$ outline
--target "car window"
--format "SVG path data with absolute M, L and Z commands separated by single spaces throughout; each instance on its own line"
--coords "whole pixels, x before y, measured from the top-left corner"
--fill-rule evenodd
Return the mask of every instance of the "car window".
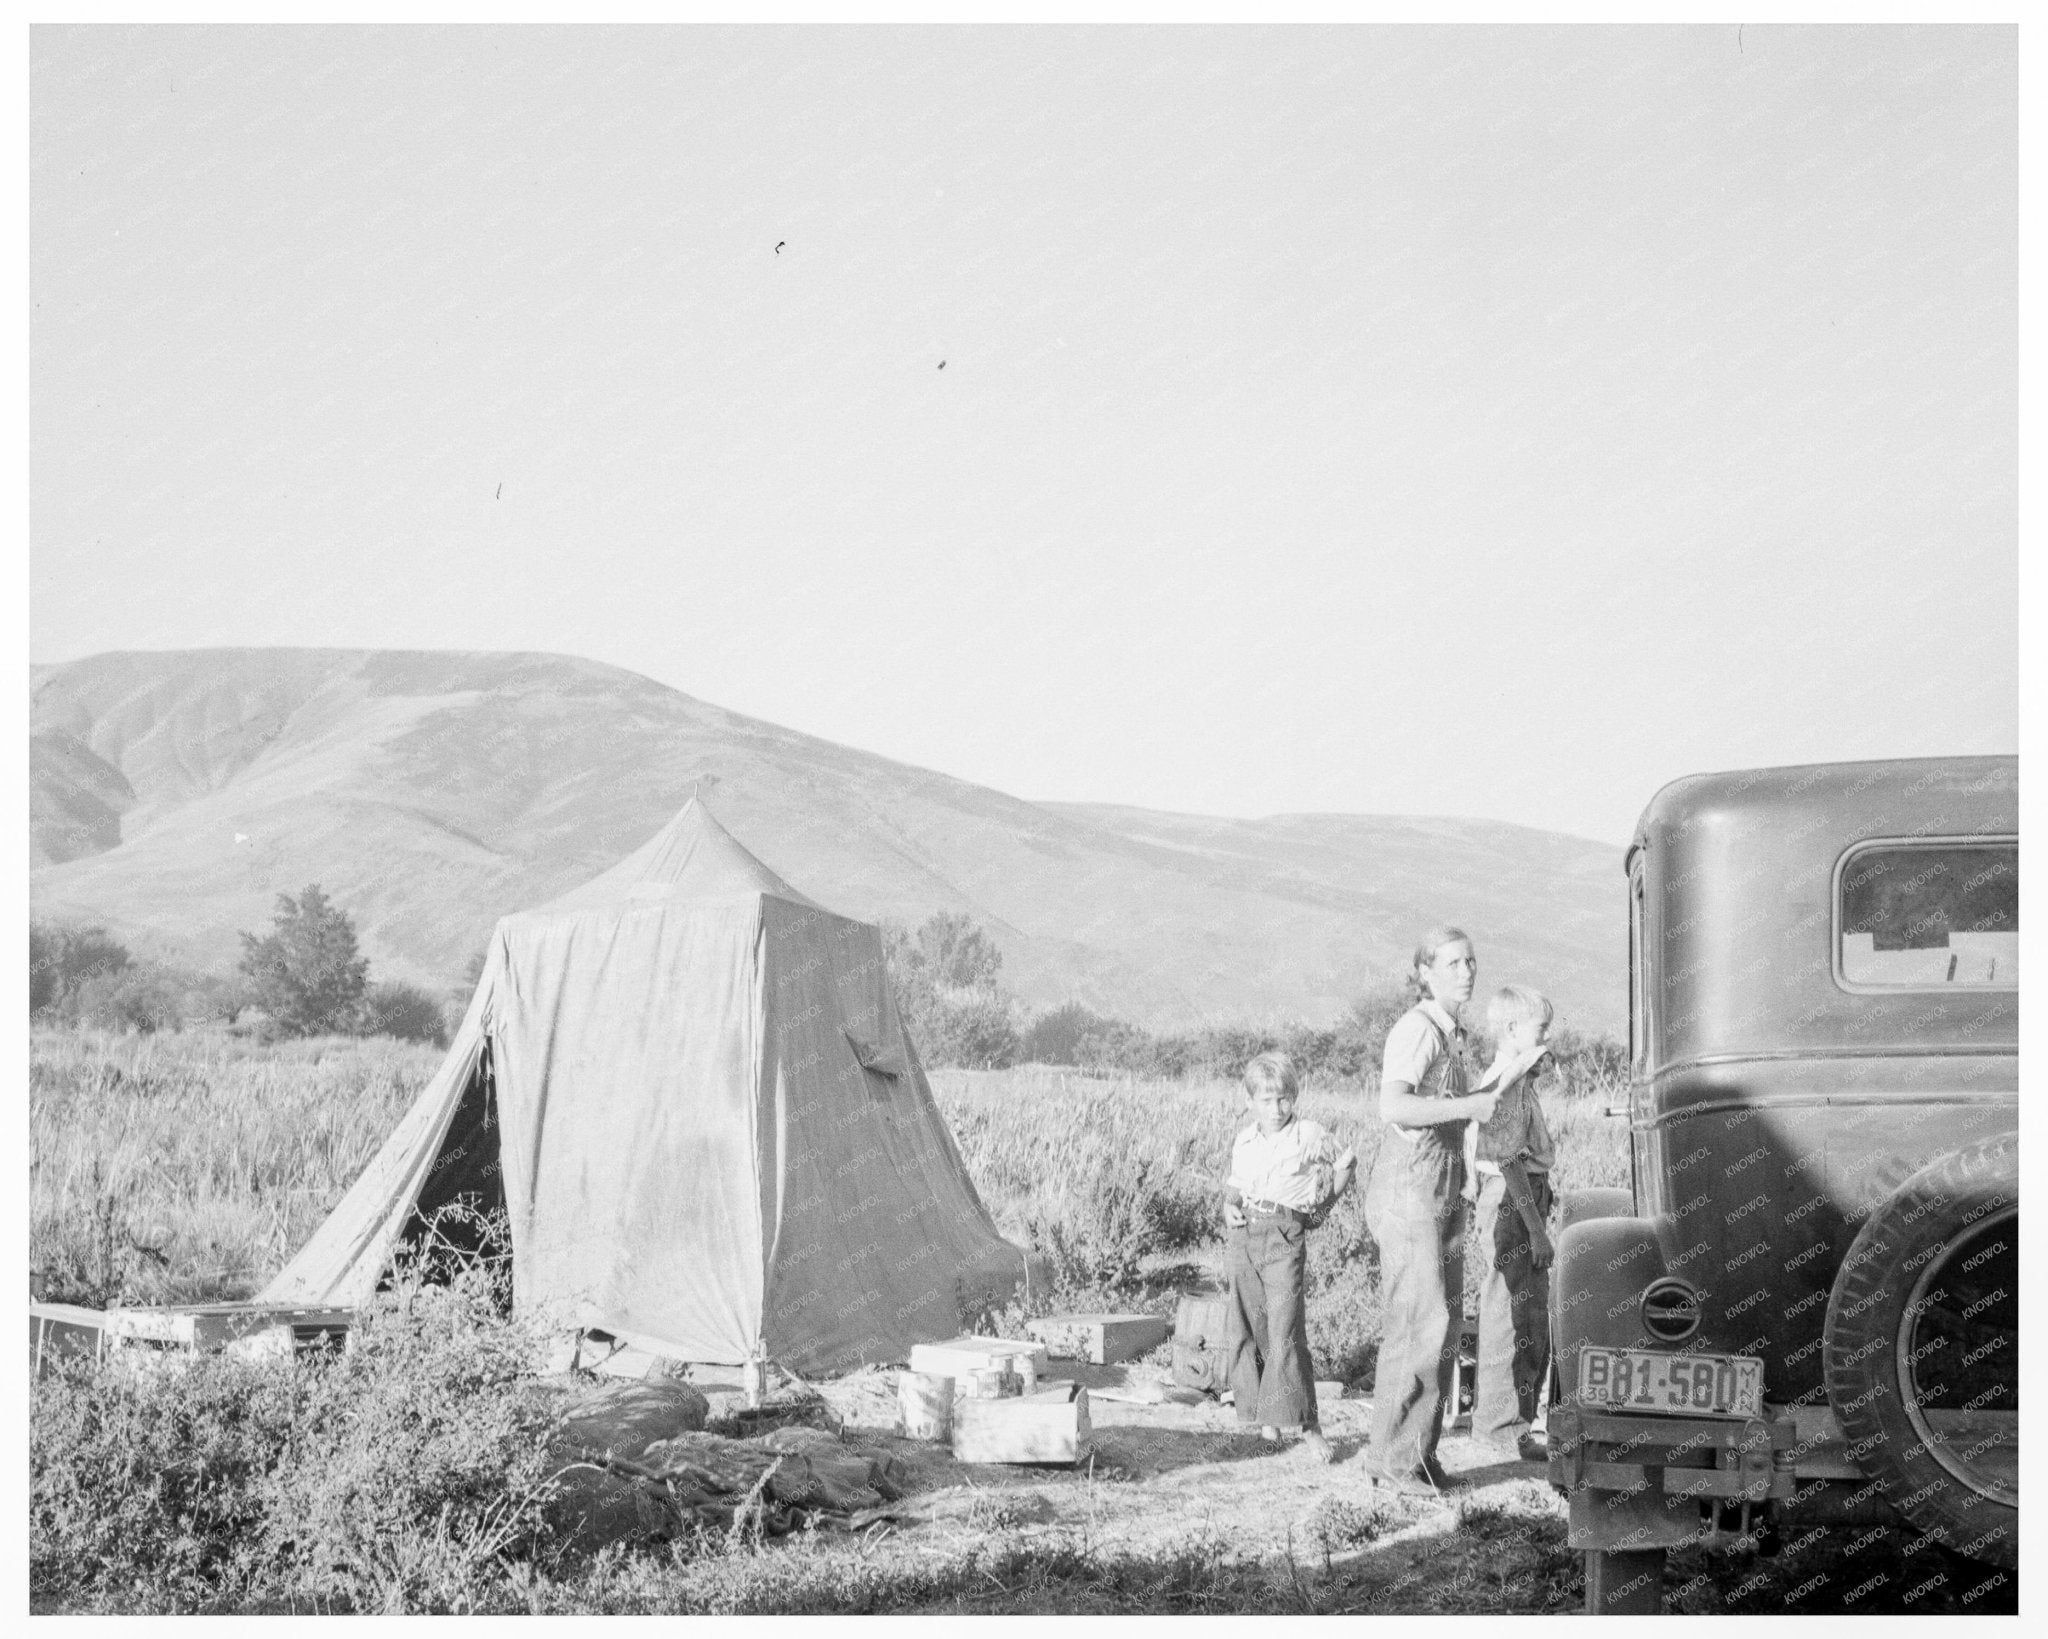
M 1845 855 L 1837 871 L 1837 973 L 1843 983 L 1860 987 L 1908 989 L 1990 988 L 2016 990 L 2018 959 L 2018 850 L 2016 840 L 1882 842 L 1860 847 Z

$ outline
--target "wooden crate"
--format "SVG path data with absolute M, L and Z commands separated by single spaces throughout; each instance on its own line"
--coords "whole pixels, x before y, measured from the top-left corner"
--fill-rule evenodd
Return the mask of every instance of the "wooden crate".
M 1162 1317 L 1138 1314 L 1065 1314 L 1027 1321 L 1026 1330 L 1043 1342 L 1052 1356 L 1086 1361 L 1098 1365 L 1112 1364 L 1142 1356 L 1166 1340 L 1173 1330 L 1170 1322 Z
M 212 1304 L 109 1309 L 105 1316 L 105 1338 L 108 1348 L 147 1346 L 198 1351 L 240 1346 L 244 1352 L 286 1352 L 345 1343 L 352 1323 L 352 1309 L 262 1306 L 248 1303 Z
M 957 1400 L 953 1408 L 952 1447 L 956 1461 L 970 1463 L 1045 1464 L 1072 1466 L 1086 1459 L 1092 1442 L 1086 1388 L 1068 1382 L 1032 1395 L 985 1400 Z
M 100 1311 L 75 1305 L 30 1301 L 30 1353 L 32 1374 L 37 1374 L 52 1369 L 59 1360 L 67 1358 L 100 1357 L 104 1348 L 105 1315 Z
M 1237 1331 L 1236 1303 L 1231 1293 L 1207 1291 L 1183 1294 L 1178 1301 L 1172 1351 L 1172 1377 L 1178 1386 L 1218 1395 L 1228 1387 Z
M 962 1337 L 943 1343 L 913 1345 L 908 1368 L 913 1372 L 958 1378 L 975 1371 L 998 1369 L 1008 1364 L 1014 1370 L 1017 1357 L 1027 1357 L 1033 1362 L 1034 1376 L 1044 1375 L 1048 1352 L 1043 1342 L 977 1337 Z

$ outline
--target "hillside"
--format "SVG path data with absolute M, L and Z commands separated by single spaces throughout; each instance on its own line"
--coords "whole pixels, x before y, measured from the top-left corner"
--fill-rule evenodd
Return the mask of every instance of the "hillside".
M 1406 942 L 1433 920 L 1465 924 L 1481 945 L 1482 984 L 1517 977 L 1550 989 L 1573 1023 L 1614 1030 L 1621 1023 L 1623 939 L 1618 851 L 1599 843 L 1492 822 L 1330 814 L 1229 821 L 1096 805 L 1038 804 L 738 715 L 615 667 L 543 654 L 282 650 L 113 654 L 31 670 L 32 902 L 36 915 L 97 919 L 148 950 L 223 969 L 237 956 L 237 930 L 266 928 L 275 894 L 317 881 L 354 916 L 376 973 L 440 985 L 456 981 L 498 915 L 556 894 L 603 869 L 644 839 L 698 788 L 724 824 L 775 871 L 833 910 L 912 923 L 940 907 L 969 911 L 997 937 L 1012 988 L 1035 1007 L 1069 998 L 1158 1027 L 1221 1019 L 1332 1018 L 1359 990 L 1397 975 Z

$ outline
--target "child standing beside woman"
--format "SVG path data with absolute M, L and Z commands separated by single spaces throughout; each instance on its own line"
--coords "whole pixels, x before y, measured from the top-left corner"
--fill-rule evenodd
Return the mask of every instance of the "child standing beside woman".
M 1511 984 L 1496 992 L 1487 1008 L 1487 1026 L 1495 1044 L 1495 1059 L 1478 1086 L 1499 1096 L 1493 1116 L 1466 1129 L 1466 1197 L 1476 1208 L 1476 1227 L 1482 1262 L 1473 1437 L 1509 1459 L 1535 1460 L 1532 1427 L 1549 1362 L 1548 1269 L 1554 1255 L 1546 1224 L 1552 1202 L 1549 1175 L 1555 1163 L 1554 1144 L 1535 1088 L 1549 1051 L 1548 1034 L 1554 1014 L 1549 1000 L 1532 989 Z

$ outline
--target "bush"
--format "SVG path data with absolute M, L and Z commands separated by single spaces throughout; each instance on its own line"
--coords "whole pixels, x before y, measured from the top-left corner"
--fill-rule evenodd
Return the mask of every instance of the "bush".
M 70 1607 L 191 1611 L 241 1596 L 264 1574 L 262 1487 L 288 1452 L 300 1388 L 287 1371 L 213 1355 L 189 1361 L 172 1358 L 137 1368 L 72 1368 L 33 1386 L 30 1412 L 30 1591 Z
M 307 886 L 297 899 L 279 894 L 272 933 L 261 940 L 245 931 L 240 969 L 251 980 L 257 1003 L 270 1018 L 273 1030 L 282 1035 L 345 1033 L 354 1025 L 365 988 L 368 962 L 358 956 L 353 922 L 314 885 Z
M 1080 1054 L 1083 1043 L 1092 1035 L 1100 1033 L 1111 1022 L 1077 1002 L 1069 1002 L 1039 1015 L 1021 1035 L 1018 1054 L 1026 1061 L 1055 1065 L 1081 1066 L 1084 1062 Z
M 314 1375 L 291 1457 L 266 1488 L 266 1544 L 294 1591 L 345 1599 L 355 1610 L 459 1612 L 493 1604 L 496 1583 L 510 1564 L 535 1557 L 551 1544 L 547 1511 L 558 1466 L 549 1449 L 560 1423 L 556 1398 L 536 1374 L 543 1350 L 533 1331 L 500 1315 L 503 1281 L 475 1268 L 446 1286 L 407 1284 L 371 1309 L 351 1351 Z
M 85 982 L 118 974 L 131 966 L 132 958 L 126 948 L 100 928 L 30 922 L 30 1013 L 64 1009 Z
M 448 1038 L 447 1022 L 441 1006 L 427 991 L 396 981 L 368 985 L 363 999 L 359 1024 L 360 1034 L 389 1036 L 400 1040 L 422 1042 L 445 1048 Z
M 1006 1003 L 992 992 L 968 992 L 921 997 L 907 1020 L 914 1038 L 933 1063 L 983 1069 L 1006 1068 L 1017 1060 L 1018 1036 Z
M 457 1611 L 510 1606 L 511 1567 L 549 1550 L 556 1398 L 537 1376 L 538 1338 L 498 1314 L 499 1283 L 475 1269 L 445 1288 L 407 1286 L 359 1312 L 356 1347 L 324 1362 L 243 1361 L 219 1355 L 69 1369 L 34 1386 L 31 1402 L 30 1588 L 38 1598 L 72 1608 L 191 1611 L 256 1603 L 319 1604 L 363 1611 Z
M 1078 1003 L 1066 1003 L 1034 1020 L 1021 1037 L 1020 1055 L 1028 1060 L 1156 1079 L 1238 1079 L 1252 1056 L 1274 1049 L 1288 1051 L 1304 1083 L 1358 1085 L 1375 1079 L 1387 1032 L 1410 1003 L 1396 991 L 1366 995 L 1333 1027 L 1212 1025 L 1193 1032 L 1155 1034 L 1127 1021 L 1100 1017 Z
M 185 1016 L 181 986 L 174 974 L 153 965 L 145 967 L 130 966 L 88 978 L 78 987 L 66 1010 L 76 1023 L 101 1029 L 144 1033 L 181 1028 Z

